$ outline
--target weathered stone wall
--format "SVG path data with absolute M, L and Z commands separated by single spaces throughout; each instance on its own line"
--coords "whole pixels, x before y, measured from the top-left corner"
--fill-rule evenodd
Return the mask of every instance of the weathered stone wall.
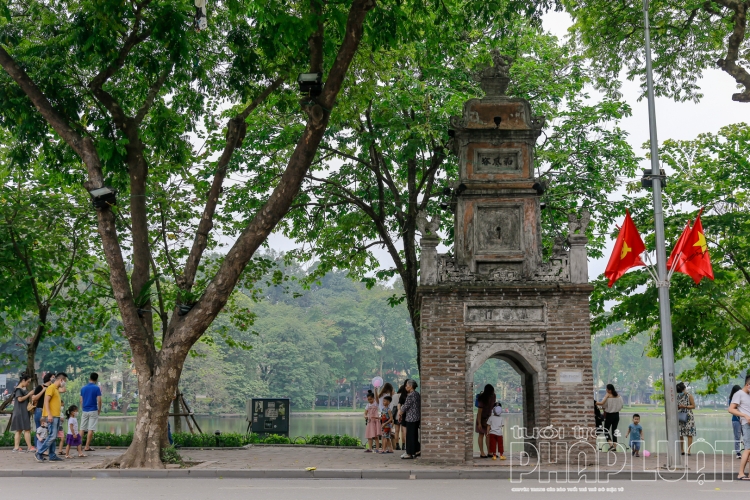
M 591 291 L 591 285 L 555 284 L 532 284 L 477 286 L 423 286 L 419 289 L 421 305 L 422 458 L 436 462 L 459 463 L 472 459 L 474 433 L 473 374 L 488 358 L 498 355 L 524 372 L 525 425 L 530 429 L 548 426 L 562 427 L 565 440 L 574 441 L 573 426 L 593 427 L 593 378 L 591 358 L 588 297 Z M 480 305 L 486 315 L 478 319 L 472 307 Z M 514 312 L 524 309 L 540 309 L 544 314 Z

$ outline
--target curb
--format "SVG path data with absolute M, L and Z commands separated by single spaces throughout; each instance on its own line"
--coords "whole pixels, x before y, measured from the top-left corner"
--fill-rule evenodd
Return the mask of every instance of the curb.
M 702 473 L 657 472 L 653 471 L 614 472 L 600 471 L 600 478 L 597 482 L 595 473 L 587 474 L 564 473 L 566 471 L 526 471 L 494 470 L 442 469 L 392 470 L 326 469 L 310 471 L 295 469 L 168 469 L 156 470 L 134 469 L 53 469 L 41 468 L 30 470 L 0 470 L 0 478 L 54 477 L 59 478 L 131 478 L 148 479 L 171 478 L 252 479 L 340 479 L 451 480 L 512 480 L 521 484 L 524 480 L 531 481 L 539 480 L 551 484 L 557 483 L 602 484 L 610 480 L 623 481 L 652 481 L 663 480 L 668 481 L 687 480 L 702 484 L 706 482 L 733 482 L 736 472 Z

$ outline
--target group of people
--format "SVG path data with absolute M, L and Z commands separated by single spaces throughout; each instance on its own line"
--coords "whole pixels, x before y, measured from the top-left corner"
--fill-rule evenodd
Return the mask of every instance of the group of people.
M 693 411 L 696 407 L 693 395 L 688 392 L 685 384 L 681 382 L 676 384 L 681 455 L 690 455 L 690 448 L 696 435 L 695 419 Z M 611 452 L 616 451 L 618 440 L 618 429 L 620 418 L 620 412 L 624 404 L 623 399 L 618 393 L 613 384 L 607 384 L 605 397 L 600 401 L 595 402 L 596 407 L 602 407 L 604 412 L 602 428 Z M 640 423 L 640 415 L 634 414 L 625 437 L 628 442 L 631 452 L 635 457 L 640 457 L 640 449 L 644 438 L 643 429 Z
M 365 412 L 367 447 L 365 453 L 392 453 L 396 450 L 403 450 L 402 459 L 414 459 L 420 455 L 419 431 L 421 414 L 421 403 L 420 394 L 416 390 L 418 385 L 415 380 L 407 379 L 401 387 L 394 394 L 394 387 L 389 383 L 384 384 L 382 388 L 368 391 Z
M 480 458 L 488 458 L 506 460 L 504 453 L 503 434 L 504 420 L 502 416 L 502 404 L 497 399 L 494 388 L 491 384 L 487 384 L 482 392 L 477 395 L 475 399 L 475 406 L 478 408 L 475 425 L 475 430 L 478 435 L 478 444 L 480 451 Z M 485 453 L 485 444 L 487 449 L 487 453 Z
M 84 451 L 96 451 L 91 448 L 92 437 L 96 430 L 101 409 L 101 391 L 98 385 L 98 373 L 91 373 L 88 384 L 82 387 L 80 394 L 80 406 L 70 405 L 64 413 L 63 419 L 61 394 L 66 392 L 67 373 L 62 372 L 45 374 L 42 379 L 42 383 L 36 386 L 32 392 L 27 389 L 32 380 L 28 374 L 22 374 L 13 392 L 13 411 L 11 417 L 11 429 L 15 434 L 15 438 L 13 452 L 33 452 L 37 462 L 54 462 L 64 460 L 57 455 L 57 447 L 61 450 L 66 442 L 64 457 L 71 458 L 70 451 L 71 447 L 77 448 L 79 457 L 85 457 Z M 23 450 L 20 443 L 23 434 L 28 449 Z M 32 421 L 35 433 L 33 446 L 31 437 Z M 86 443 L 84 449 L 82 433 L 86 435 Z M 80 426 L 78 419 L 79 412 L 81 416 Z

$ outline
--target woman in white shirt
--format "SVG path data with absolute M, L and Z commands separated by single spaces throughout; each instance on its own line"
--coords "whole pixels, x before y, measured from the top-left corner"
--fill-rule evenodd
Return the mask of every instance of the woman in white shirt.
M 617 441 L 616 433 L 619 422 L 619 413 L 623 406 L 623 401 L 621 395 L 620 397 L 612 383 L 606 386 L 606 394 L 602 401 L 596 403 L 597 405 L 602 406 L 605 413 L 604 422 L 604 429 L 607 436 L 607 440 L 609 444 L 609 451 L 615 452 Z

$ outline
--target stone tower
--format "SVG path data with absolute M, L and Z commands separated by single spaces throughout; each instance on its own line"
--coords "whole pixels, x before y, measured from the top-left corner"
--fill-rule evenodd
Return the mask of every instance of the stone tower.
M 541 184 L 534 178 L 534 146 L 544 124 L 544 118 L 532 116 L 529 101 L 504 95 L 509 83 L 509 59 L 494 53 L 494 66 L 482 72 L 481 85 L 487 96 L 465 102 L 462 116 L 451 118 L 452 149 L 460 161 L 460 178 L 454 189 L 455 225 L 454 255 L 438 255 L 436 231 L 423 228 L 419 300 L 421 304 L 422 458 L 429 461 L 459 463 L 472 459 L 474 420 L 474 373 L 488 358 L 499 358 L 509 363 L 521 376 L 524 402 L 523 425 L 531 436 L 533 430 L 551 426 L 567 439 L 573 439 L 573 426 L 593 426 L 593 394 L 589 318 L 589 293 L 585 232 L 589 214 L 569 217 L 568 251 L 561 237 L 557 240 L 551 258 L 543 263 L 540 205 Z M 540 443 L 533 437 L 526 440 L 528 452 L 540 449 Z

